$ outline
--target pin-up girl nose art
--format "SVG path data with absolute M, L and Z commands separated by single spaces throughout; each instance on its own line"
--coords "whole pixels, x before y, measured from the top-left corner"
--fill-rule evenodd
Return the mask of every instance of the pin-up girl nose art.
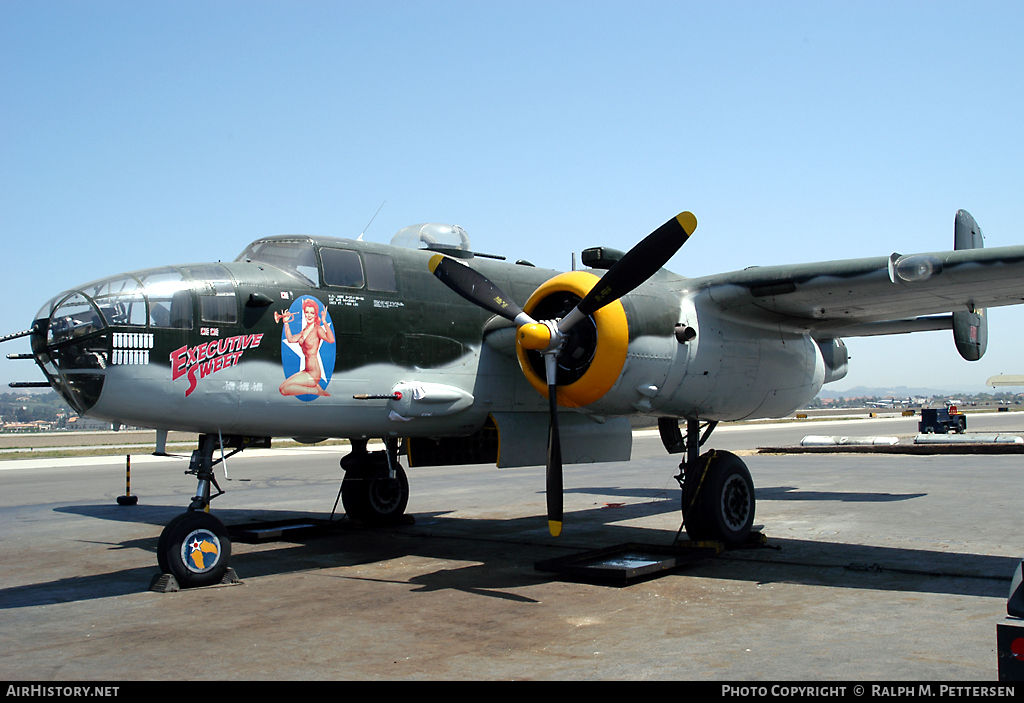
M 294 396 L 303 401 L 310 401 L 320 396 L 329 396 L 327 389 L 335 363 L 336 347 L 333 326 L 327 308 L 314 297 L 302 296 L 295 300 L 288 311 L 275 312 L 275 321 L 283 323 L 282 342 L 282 365 L 286 380 L 278 387 L 281 395 Z

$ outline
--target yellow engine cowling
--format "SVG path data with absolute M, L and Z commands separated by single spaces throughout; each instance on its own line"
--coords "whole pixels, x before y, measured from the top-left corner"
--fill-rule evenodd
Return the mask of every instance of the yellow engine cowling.
M 625 365 L 629 346 L 629 329 L 625 310 L 621 301 L 617 300 L 596 311 L 591 317 L 575 326 L 569 333 L 566 345 L 559 357 L 558 404 L 564 407 L 582 407 L 597 401 L 610 391 L 618 379 Z M 574 271 L 558 275 L 541 285 L 531 296 L 523 309 L 536 319 L 558 319 L 570 311 L 601 279 L 592 273 L 581 271 Z M 541 353 L 525 349 L 517 340 L 516 351 L 522 371 L 532 386 L 546 398 L 548 393 Z

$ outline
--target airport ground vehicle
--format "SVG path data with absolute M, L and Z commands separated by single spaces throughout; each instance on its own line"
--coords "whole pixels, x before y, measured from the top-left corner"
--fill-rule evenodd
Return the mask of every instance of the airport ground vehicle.
M 930 434 L 965 433 L 967 425 L 967 419 L 965 414 L 958 412 L 957 406 L 950 406 L 946 408 L 922 408 L 921 413 L 921 420 L 919 424 L 919 432 L 923 434 Z

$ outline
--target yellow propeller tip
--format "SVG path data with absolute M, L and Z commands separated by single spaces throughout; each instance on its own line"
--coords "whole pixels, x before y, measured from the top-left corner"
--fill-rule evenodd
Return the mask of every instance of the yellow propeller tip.
M 691 212 L 686 211 L 679 214 L 676 218 L 677 220 L 688 236 L 693 234 L 697 226 L 697 219 Z
M 441 254 L 436 254 L 429 259 L 428 265 L 430 272 L 433 273 L 441 262 L 445 257 Z
M 549 520 L 549 530 L 552 537 L 557 537 L 561 534 L 562 528 L 562 522 Z

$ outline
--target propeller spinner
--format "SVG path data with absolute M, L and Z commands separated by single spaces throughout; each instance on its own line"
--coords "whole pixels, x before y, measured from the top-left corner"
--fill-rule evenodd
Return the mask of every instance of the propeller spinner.
M 546 477 L 547 506 L 549 529 L 553 536 L 560 535 L 563 519 L 562 462 L 557 410 L 557 360 L 569 330 L 586 317 L 630 292 L 650 278 L 673 256 L 695 230 L 697 223 L 695 216 L 689 212 L 683 212 L 665 223 L 632 248 L 606 273 L 573 310 L 559 320 L 536 321 L 485 276 L 456 260 L 439 254 L 430 258 L 429 267 L 433 274 L 455 292 L 475 304 L 516 324 L 518 342 L 522 347 L 543 353 L 549 401 L 550 422 Z

